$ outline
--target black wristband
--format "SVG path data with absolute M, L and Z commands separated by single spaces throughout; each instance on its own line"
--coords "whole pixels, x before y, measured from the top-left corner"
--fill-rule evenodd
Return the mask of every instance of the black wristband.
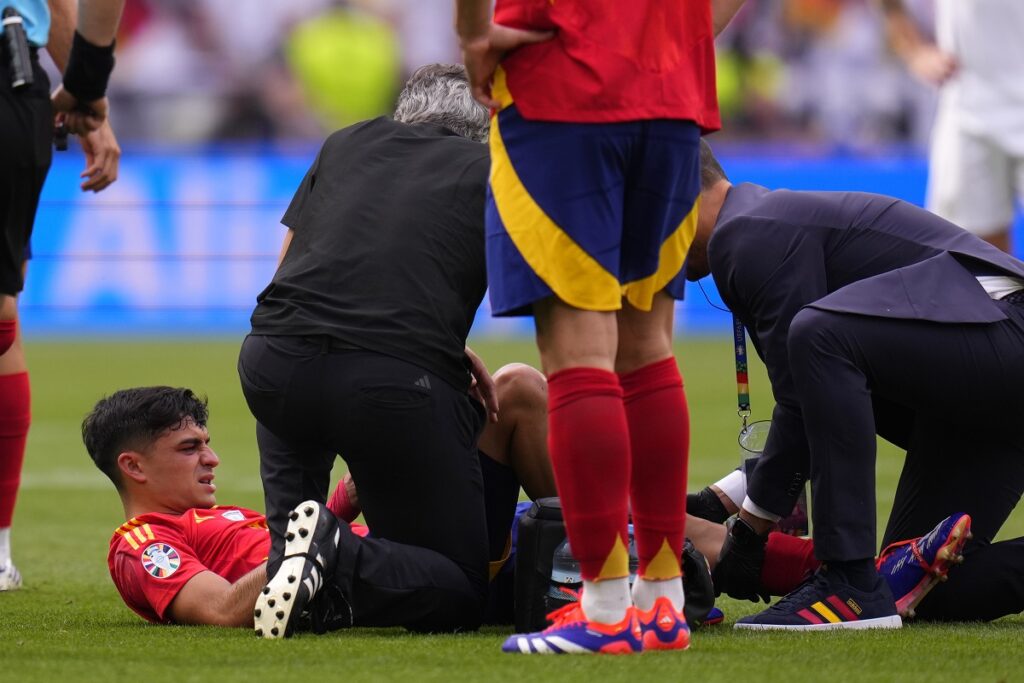
M 96 100 L 105 96 L 108 82 L 115 63 L 114 52 L 115 41 L 108 46 L 102 47 L 91 44 L 76 30 L 63 79 L 63 85 L 66 90 L 82 103 Z

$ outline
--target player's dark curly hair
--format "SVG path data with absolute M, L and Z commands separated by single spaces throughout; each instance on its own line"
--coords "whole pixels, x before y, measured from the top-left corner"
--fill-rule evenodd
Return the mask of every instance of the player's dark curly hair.
M 189 389 L 155 386 L 121 390 L 101 399 L 84 419 L 82 425 L 82 436 L 86 449 L 96 465 L 120 491 L 122 483 L 116 458 L 126 450 L 143 451 L 164 433 L 177 428 L 188 419 L 204 427 L 208 418 L 207 399 L 198 397 Z
M 700 139 L 701 190 L 708 189 L 720 180 L 729 180 L 714 154 L 710 146 L 704 138 Z

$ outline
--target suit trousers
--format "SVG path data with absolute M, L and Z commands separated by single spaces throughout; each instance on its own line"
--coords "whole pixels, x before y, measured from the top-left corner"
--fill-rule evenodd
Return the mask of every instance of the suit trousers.
M 865 559 L 877 554 L 875 477 L 876 433 L 908 452 L 882 545 L 922 535 L 951 513 L 970 513 L 974 537 L 965 549 L 965 564 L 951 572 L 949 581 L 934 590 L 918 612 L 923 619 L 990 619 L 1024 610 L 1024 538 L 994 543 L 994 538 L 1024 492 L 1024 320 L 1024 304 L 996 302 L 1008 319 L 988 324 L 950 324 L 839 313 L 807 307 L 799 312 L 790 326 L 788 351 L 810 453 L 813 525 L 816 554 L 823 562 Z
M 238 366 L 243 392 L 256 421 L 267 518 L 273 542 L 267 571 L 273 571 L 282 558 L 288 512 L 306 498 L 326 502 L 332 466 L 338 454 L 345 460 L 357 485 L 360 504 L 373 538 L 362 538 L 343 532 L 335 581 L 352 611 L 352 624 L 358 626 L 405 626 L 413 630 L 448 631 L 478 628 L 486 598 L 488 549 L 482 480 L 476 445 L 485 418 L 482 406 L 434 374 L 395 357 L 339 346 L 328 338 L 249 335 L 242 346 Z M 432 515 L 440 509 L 455 523 L 442 524 Z

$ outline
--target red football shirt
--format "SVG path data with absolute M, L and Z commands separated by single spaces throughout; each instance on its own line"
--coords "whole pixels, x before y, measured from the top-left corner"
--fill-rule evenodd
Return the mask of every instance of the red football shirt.
M 497 0 L 494 22 L 516 28 L 557 31 L 554 39 L 514 50 L 502 63 L 506 84 L 520 113 L 527 119 L 578 122 L 610 122 L 664 118 L 692 120 L 707 132 L 721 128 L 715 84 L 715 56 L 709 0 Z
M 270 539 L 264 515 L 250 510 L 229 506 L 216 506 L 208 509 L 193 508 L 180 515 L 149 513 L 131 519 L 116 530 L 111 538 L 108 556 L 108 567 L 114 582 L 125 603 L 143 618 L 153 622 L 170 622 L 167 608 L 184 585 L 197 574 L 204 571 L 212 571 L 230 582 L 234 582 L 266 561 L 270 547 Z

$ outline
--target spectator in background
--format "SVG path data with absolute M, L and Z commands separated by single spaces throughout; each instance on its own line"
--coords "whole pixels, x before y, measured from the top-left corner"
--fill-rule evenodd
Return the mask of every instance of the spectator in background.
M 893 47 L 917 78 L 942 88 L 932 138 L 927 207 L 1003 250 L 1011 252 L 1010 228 L 1016 203 L 1024 196 L 1024 4 L 1017 0 L 936 0 L 936 44 L 923 38 L 902 0 L 880 0 L 885 15 L 886 29 Z
M 384 20 L 372 14 L 342 5 L 297 24 L 284 41 L 283 54 L 293 76 L 301 88 L 308 104 L 325 129 L 331 130 L 387 113 L 391 110 L 399 85 L 399 45 L 394 29 Z

